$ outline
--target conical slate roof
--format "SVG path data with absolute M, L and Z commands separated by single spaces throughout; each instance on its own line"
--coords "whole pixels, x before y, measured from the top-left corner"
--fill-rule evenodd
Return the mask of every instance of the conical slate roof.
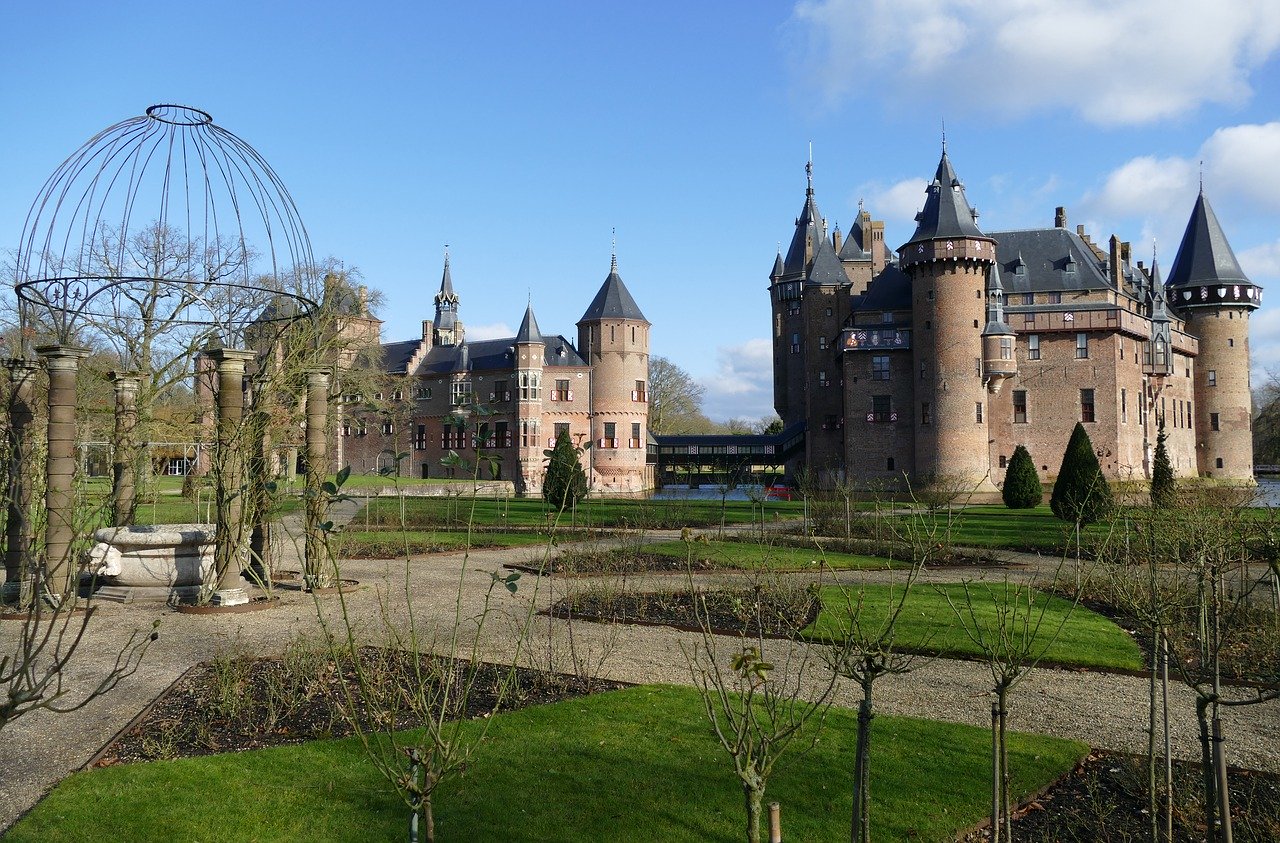
M 866 233 L 863 229 L 859 218 L 855 220 L 847 236 L 842 244 L 838 255 L 841 260 L 866 260 L 871 258 L 870 252 L 866 247 L 864 240 Z
M 998 261 L 990 266 L 987 286 L 988 304 L 988 321 L 983 330 L 983 336 L 1004 336 L 1015 335 L 1005 316 L 1003 306 L 1003 285 L 1001 279 Z
M 530 303 L 527 307 L 522 321 L 515 338 L 515 343 L 539 343 L 543 342 L 543 338 Z
M 1150 274 L 1150 290 L 1151 320 L 1159 322 L 1169 322 L 1170 318 L 1167 310 L 1165 293 L 1156 259 L 1153 257 Z
M 934 180 L 927 188 L 927 198 L 923 209 L 917 216 L 917 229 L 908 243 L 936 239 L 974 237 L 984 237 L 975 222 L 973 210 L 967 201 L 962 183 L 958 179 L 944 149 Z
M 824 238 L 819 243 L 806 279 L 809 284 L 840 285 L 848 283 L 848 278 L 845 273 L 831 241 Z
M 648 322 L 624 284 L 617 270 L 617 261 L 614 255 L 611 264 L 611 270 L 604 283 L 578 323 L 606 319 L 627 319 Z
M 1170 290 L 1205 285 L 1250 283 L 1240 266 L 1205 195 L 1202 191 L 1198 196 L 1166 285 Z
M 436 303 L 448 302 L 456 305 L 459 299 L 454 290 L 452 284 L 449 257 L 446 253 L 444 264 L 442 279 L 439 292 L 435 296 Z
M 816 206 L 812 180 L 812 163 L 806 165 L 808 183 L 805 202 L 800 215 L 796 221 L 796 228 L 784 261 L 784 271 L 788 274 L 804 272 L 808 263 L 816 253 L 820 241 L 825 239 L 825 232 L 821 215 Z
M 784 267 L 781 252 L 779 251 L 776 256 L 770 275 L 771 280 L 778 278 L 784 273 Z

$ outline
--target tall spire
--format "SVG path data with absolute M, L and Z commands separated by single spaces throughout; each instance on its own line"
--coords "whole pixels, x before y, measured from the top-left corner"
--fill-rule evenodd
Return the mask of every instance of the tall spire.
M 812 159 L 806 163 L 806 174 L 807 184 L 805 202 L 800 215 L 796 220 L 796 228 L 784 261 L 785 274 L 804 274 L 817 252 L 820 242 L 826 238 L 825 226 L 814 197 Z
M 445 249 L 443 273 L 439 291 L 434 297 L 435 309 L 434 327 L 436 342 L 442 345 L 454 345 L 461 341 L 461 326 L 457 316 L 460 299 L 454 290 L 452 283 L 448 245 Z
M 515 338 L 515 343 L 542 343 L 543 339 L 530 302 L 527 307 L 520 326 Z

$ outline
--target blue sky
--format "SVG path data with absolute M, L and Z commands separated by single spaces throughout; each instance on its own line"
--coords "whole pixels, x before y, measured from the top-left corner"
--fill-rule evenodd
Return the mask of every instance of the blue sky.
M 780 241 L 785 249 L 803 200 L 808 145 L 812 141 L 817 203 L 830 222 L 846 228 L 862 198 L 894 247 L 907 238 L 938 157 L 944 118 L 949 151 L 986 230 L 1048 226 L 1058 204 L 1100 241 L 1116 232 L 1145 260 L 1155 239 L 1167 273 L 1195 196 L 1201 160 L 1207 194 L 1248 274 L 1274 291 L 1253 322 L 1255 381 L 1280 362 L 1280 162 L 1280 9 L 1271 1 L 1122 0 L 1065 4 L 1040 0 L 894 0 L 882 2 L 513 3 L 53 2 L 0 5 L 0 116 L 0 248 L 16 246 L 29 205 L 52 170 L 91 135 L 160 101 L 195 105 L 260 151 L 292 191 L 317 255 L 339 257 L 384 294 L 385 340 L 411 339 L 431 312 L 446 243 L 470 337 L 512 335 L 530 295 L 543 331 L 569 335 L 608 271 L 613 228 L 622 277 L 654 326 L 652 351 L 675 361 L 707 385 L 706 411 L 715 419 L 771 413 L 767 276 Z

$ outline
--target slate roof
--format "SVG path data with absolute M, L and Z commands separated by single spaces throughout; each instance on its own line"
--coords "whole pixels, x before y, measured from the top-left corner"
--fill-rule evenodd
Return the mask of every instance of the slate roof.
M 909 310 L 912 306 L 910 277 L 895 264 L 890 264 L 872 280 L 866 292 L 852 299 L 852 309 L 856 311 L 886 311 Z
M 784 270 L 781 252 L 779 251 L 776 256 L 769 278 L 774 279 L 778 278 L 782 275 Z
M 616 256 L 612 260 L 611 270 L 604 283 L 578 323 L 603 319 L 627 319 L 648 322 L 624 284 L 617 270 Z
M 530 303 L 527 307 L 514 341 L 518 343 L 535 343 L 543 341 L 542 335 L 539 328 L 534 314 Z
M 407 365 L 421 344 L 421 339 L 400 342 L 386 343 L 381 346 L 384 371 L 394 374 L 406 374 Z
M 823 238 L 819 244 L 809 269 L 806 281 L 813 284 L 834 285 L 847 285 L 849 280 L 830 240 Z
M 1077 291 L 1107 289 L 1112 287 L 1104 263 L 1099 261 L 1088 245 L 1074 232 L 1060 228 L 994 232 L 987 235 L 997 241 L 996 252 L 1002 285 L 1006 295 L 1006 303 L 1019 304 L 1008 296 L 1026 292 Z
M 975 215 L 965 196 L 963 186 L 957 177 L 944 150 L 933 182 L 928 186 L 926 201 L 923 209 L 916 217 L 917 229 L 906 245 L 920 241 L 944 238 L 983 237 L 974 219 Z
M 827 238 L 821 215 L 817 207 L 812 182 L 812 164 L 805 166 L 809 178 L 804 206 L 796 222 L 796 228 L 784 261 L 784 270 L 786 274 L 799 274 L 806 270 L 808 261 L 815 255 L 820 241 Z
M 869 260 L 871 255 L 864 245 L 865 233 L 860 223 L 856 220 L 851 227 L 848 235 L 842 244 L 839 254 L 841 260 Z
M 1180 245 L 1166 287 L 1171 290 L 1186 287 L 1226 283 L 1232 284 L 1251 283 L 1242 270 L 1208 201 L 1202 191 L 1198 197 Z
M 431 349 L 417 372 L 423 374 L 442 374 L 466 371 L 514 370 L 512 350 L 517 340 L 513 337 L 488 340 L 467 342 L 459 346 L 438 346 Z M 542 335 L 542 340 L 545 344 L 544 357 L 544 366 L 549 368 L 587 366 L 586 362 L 566 338 L 559 335 Z M 383 348 L 404 345 L 403 343 L 394 343 Z

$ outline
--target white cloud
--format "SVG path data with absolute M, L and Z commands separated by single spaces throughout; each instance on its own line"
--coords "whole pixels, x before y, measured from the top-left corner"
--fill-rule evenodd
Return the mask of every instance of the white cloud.
M 1280 210 L 1280 121 L 1264 124 L 1249 124 L 1220 128 L 1201 147 L 1201 157 L 1204 161 L 1206 183 L 1216 196 L 1219 192 L 1230 192 L 1261 206 Z
M 1280 239 L 1274 242 L 1263 244 L 1240 252 L 1237 256 L 1245 273 L 1251 279 L 1264 284 L 1269 280 L 1280 280 Z
M 717 371 L 712 376 L 700 379 L 700 383 L 707 389 L 704 398 L 704 413 L 713 420 L 722 421 L 731 418 L 759 418 L 773 414 L 772 371 L 772 344 L 768 338 L 753 338 L 739 344 L 717 347 Z
M 1085 203 L 1093 212 L 1118 216 L 1143 216 L 1155 208 L 1164 208 L 1172 197 L 1186 196 L 1194 189 L 1196 174 L 1195 164 L 1187 159 L 1172 157 L 1160 159 L 1150 156 L 1143 156 L 1130 160 L 1109 174 L 1100 193 L 1094 197 L 1086 198 Z
M 927 182 L 922 178 L 908 178 L 889 185 L 879 182 L 868 182 L 858 186 L 856 190 L 857 198 L 863 200 L 867 209 L 875 219 L 886 221 L 886 225 L 891 227 L 900 224 L 913 230 L 915 215 L 923 206 L 926 195 Z
M 516 330 L 504 322 L 486 324 L 474 325 L 468 323 L 464 325 L 467 340 L 484 340 L 515 337 Z
M 1274 0 L 1218 0 L 1210 11 L 1201 0 L 995 0 L 801 0 L 794 8 L 789 28 L 801 44 L 796 52 L 796 78 L 810 96 L 814 79 L 830 103 L 849 102 L 864 96 L 870 79 L 891 100 L 911 99 L 911 107 L 965 107 L 1017 115 L 1065 107 L 1100 125 L 1145 123 L 1190 112 L 1204 103 L 1240 104 L 1253 94 L 1248 76 L 1280 49 L 1280 15 L 1275 14 Z

